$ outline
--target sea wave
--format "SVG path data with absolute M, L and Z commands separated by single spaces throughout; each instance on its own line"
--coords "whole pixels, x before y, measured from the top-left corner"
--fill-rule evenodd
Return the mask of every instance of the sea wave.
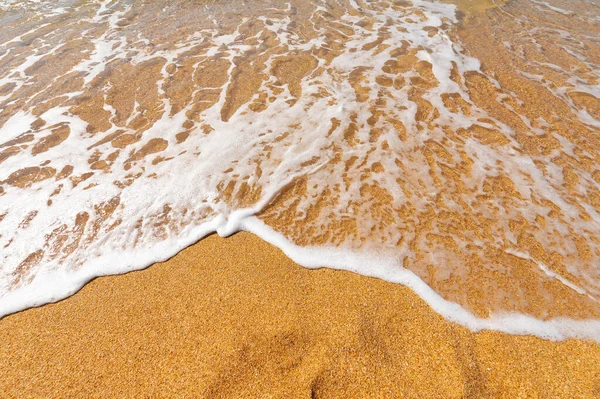
M 600 97 L 598 47 L 593 35 L 594 10 L 582 3 L 558 4 L 523 0 L 477 15 L 460 14 L 454 5 L 423 0 L 366 2 L 349 0 L 342 2 L 158 2 L 112 1 L 57 4 L 51 13 L 44 1 L 28 7 L 5 1 L 0 4 L 0 19 L 12 28 L 0 34 L 0 300 L 0 316 L 67 297 L 94 277 L 139 269 L 166 258 L 214 231 L 224 236 L 245 229 L 280 247 L 300 265 L 340 268 L 408 285 L 443 316 L 476 330 L 484 328 L 556 339 L 579 337 L 600 340 L 600 201 L 597 143 Z M 495 18 L 497 25 L 485 24 L 486 18 Z

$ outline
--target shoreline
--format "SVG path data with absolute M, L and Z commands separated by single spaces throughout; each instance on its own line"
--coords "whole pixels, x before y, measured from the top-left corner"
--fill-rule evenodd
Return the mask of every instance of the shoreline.
M 26 66 L 30 56 L 46 54 L 49 45 L 77 55 L 70 61 L 48 54 L 60 67 L 77 72 L 70 85 L 46 90 L 44 80 L 55 72 L 45 60 L 28 72 L 28 90 L 40 89 L 42 109 L 15 112 L 28 104 L 17 102 L 1 118 L 19 126 L 0 157 L 7 179 L 2 181 L 2 240 L 5 270 L 0 283 L 9 291 L 0 304 L 0 315 L 68 295 L 97 275 L 122 273 L 158 261 L 191 243 L 196 228 L 221 218 L 227 232 L 235 230 L 230 218 L 252 207 L 266 225 L 300 247 L 374 244 L 376 252 L 390 251 L 390 262 L 325 260 L 297 256 L 268 237 L 301 265 L 332 266 L 407 284 L 447 318 L 477 330 L 496 326 L 478 322 L 492 314 L 526 314 L 541 319 L 600 320 L 600 306 L 596 297 L 599 225 L 595 216 L 598 207 L 596 135 L 579 117 L 583 106 L 595 111 L 594 100 L 568 90 L 571 79 L 584 79 L 580 91 L 594 87 L 579 47 L 595 49 L 586 31 L 597 29 L 590 18 L 576 22 L 558 11 L 563 27 L 581 39 L 579 46 L 555 33 L 539 31 L 538 26 L 555 26 L 556 10 L 516 1 L 503 9 L 486 8 L 502 0 L 455 0 L 464 7 L 476 5 L 488 11 L 461 20 L 454 6 L 430 3 L 372 3 L 363 10 L 354 2 L 332 6 L 329 11 L 309 2 L 285 10 L 239 4 L 213 10 L 224 24 L 213 31 L 202 29 L 213 20 L 188 21 L 188 16 L 205 14 L 196 3 L 174 5 L 164 23 L 185 26 L 185 32 L 172 36 L 167 28 L 154 38 L 159 4 L 95 6 L 76 7 L 52 23 L 53 37 L 34 27 L 26 32 L 40 44 L 29 48 L 11 44 Z M 92 69 L 86 47 L 134 35 L 151 36 L 158 46 L 147 47 L 144 41 L 119 41 L 119 63 L 109 67 L 113 53 Z M 85 32 L 80 15 L 100 29 L 73 49 L 60 32 Z M 600 330 L 598 322 L 584 328 L 572 323 L 550 337 L 589 336 Z M 538 40 L 553 50 L 554 68 L 533 61 L 545 56 L 542 47 L 530 49 Z M 455 313 L 439 297 L 459 305 L 480 320 Z M 91 98 L 76 91 L 98 88 L 111 93 Z M 16 87 L 6 89 L 14 100 L 27 98 Z M 544 326 L 516 331 L 544 336 Z M 68 97 L 69 111 L 52 105 Z M 420 280 L 399 272 L 399 261 Z M 23 194 L 37 198 L 15 208 Z M 34 9 L 22 17 L 31 22 L 39 17 Z M 300 22 L 313 19 L 319 23 L 305 30 Z M 113 109 L 118 119 L 94 111 Z M 513 33 L 530 26 L 525 37 Z M 245 78 L 262 71 L 256 82 Z M 509 322 L 522 328 L 524 319 Z M 538 81 L 545 72 L 551 82 Z M 290 43 L 288 33 L 298 36 Z
M 404 396 L 451 397 L 514 397 L 519 395 L 549 397 L 596 397 L 600 392 L 600 344 L 578 340 L 552 342 L 529 336 L 515 336 L 489 331 L 474 333 L 442 318 L 407 287 L 342 271 L 326 269 L 312 270 L 297 266 L 277 248 L 246 232 L 224 239 L 212 234 L 165 262 L 123 275 L 96 278 L 73 296 L 62 301 L 10 315 L 0 321 L 0 339 L 5 343 L 0 349 L 0 392 L 6 397 L 79 396 L 91 390 L 103 396 L 132 397 L 144 393 L 149 396 L 256 397 L 269 393 L 275 397 L 373 397 L 374 391 L 385 397 Z

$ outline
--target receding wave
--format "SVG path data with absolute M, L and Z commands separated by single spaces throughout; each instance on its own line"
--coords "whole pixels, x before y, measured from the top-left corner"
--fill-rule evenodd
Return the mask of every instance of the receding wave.
M 600 80 L 599 7 L 594 2 L 517 0 L 483 11 L 458 11 L 454 4 L 422 0 L 400 1 L 153 1 L 0 1 L 0 272 L 0 316 L 69 296 L 93 277 L 138 269 L 167 258 L 211 232 L 227 235 L 245 229 L 282 248 L 294 260 L 307 267 L 335 267 L 408 285 L 441 314 L 475 330 L 485 328 L 552 338 L 583 337 L 600 340 Z

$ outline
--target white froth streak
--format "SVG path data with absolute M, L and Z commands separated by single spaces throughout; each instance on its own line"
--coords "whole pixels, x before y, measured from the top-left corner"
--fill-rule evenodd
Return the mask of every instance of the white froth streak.
M 302 266 L 315 269 L 323 267 L 360 273 L 365 276 L 378 278 L 386 281 L 403 285 L 411 289 L 435 311 L 448 320 L 460 324 L 474 332 L 485 330 L 494 330 L 510 334 L 525 335 L 533 335 L 550 340 L 557 341 L 573 338 L 589 339 L 600 343 L 600 320 L 575 320 L 568 318 L 555 318 L 547 320 L 540 320 L 530 316 L 516 313 L 495 314 L 489 319 L 479 318 L 459 305 L 443 298 L 414 273 L 398 264 L 398 260 L 388 257 L 383 257 L 375 253 L 361 253 L 339 248 L 313 247 L 302 247 L 294 244 L 255 217 L 242 219 L 239 229 L 255 234 L 271 244 L 278 247 L 292 260 Z
M 529 254 L 519 251 L 512 249 L 505 250 L 506 253 L 520 258 L 525 260 L 534 262 L 546 275 L 561 282 L 564 285 L 582 295 L 586 295 L 592 300 L 598 302 L 595 298 L 587 293 L 587 291 L 580 287 L 572 283 L 557 273 L 548 268 L 545 264 L 534 259 Z
M 570 11 L 565 10 L 558 7 L 556 7 L 546 2 L 542 1 L 534 0 L 530 0 L 533 4 L 544 6 L 553 11 L 565 15 L 570 15 L 574 14 Z M 541 10 L 544 10 L 540 7 L 537 7 Z

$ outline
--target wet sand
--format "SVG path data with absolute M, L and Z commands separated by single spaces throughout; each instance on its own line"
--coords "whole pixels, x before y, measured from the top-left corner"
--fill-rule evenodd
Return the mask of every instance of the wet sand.
M 600 344 L 573 339 L 561 343 L 485 331 L 477 334 L 444 319 L 406 287 L 342 271 L 305 269 L 295 264 L 278 249 L 245 232 L 226 239 L 210 236 L 171 259 L 133 274 L 98 278 L 68 300 L 8 316 L 0 320 L 0 397 L 396 398 L 396 397 L 487 398 L 600 398 Z M 543 3 L 457 0 L 461 25 L 456 31 L 427 25 L 429 39 L 440 31 L 455 33 L 470 55 L 482 60 L 482 69 L 450 77 L 469 94 L 470 106 L 461 97 L 446 95 L 446 109 L 489 125 L 491 119 L 476 118 L 475 107 L 511 128 L 515 135 L 505 135 L 505 130 L 448 130 L 406 153 L 395 149 L 399 162 L 407 154 L 425 154 L 418 167 L 401 173 L 416 180 L 409 189 L 413 196 L 428 192 L 415 183 L 422 168 L 443 194 L 436 196 L 435 206 L 412 214 L 412 208 L 394 209 L 385 190 L 363 186 L 358 202 L 373 212 L 377 228 L 396 227 L 390 215 L 401 215 L 402 222 L 414 222 L 414 231 L 431 241 L 413 245 L 417 261 L 407 266 L 434 288 L 484 318 L 491 309 L 514 309 L 541 317 L 570 315 L 576 319 L 598 316 L 598 304 L 568 287 L 566 283 L 583 283 L 585 273 L 595 277 L 596 226 L 588 223 L 594 210 L 600 209 L 597 131 L 586 126 L 572 114 L 587 109 L 592 116 L 600 110 L 598 99 L 581 91 L 596 84 L 593 67 L 599 48 L 581 23 L 595 27 L 583 14 L 559 12 Z M 201 116 L 202 106 L 190 113 L 169 145 L 162 136 L 149 139 L 147 130 L 162 117 L 160 92 L 168 98 L 174 112 L 192 104 L 217 104 L 219 87 L 232 82 L 218 119 L 232 121 L 248 112 L 264 113 L 286 85 L 292 96 L 290 107 L 302 96 L 301 80 L 316 68 L 314 55 L 328 63 L 341 55 L 353 31 L 333 23 L 347 11 L 334 8 L 325 14 L 297 2 L 298 8 L 268 11 L 277 22 L 290 10 L 293 24 L 288 28 L 309 39 L 319 29 L 328 29 L 323 48 L 309 56 L 280 44 L 288 42 L 283 30 L 269 30 L 273 22 L 240 24 L 242 12 L 221 14 L 219 34 L 242 30 L 239 42 L 226 50 L 236 54 L 238 44 L 257 47 L 254 38 L 261 29 L 266 42 L 260 52 L 239 53 L 230 77 L 215 72 L 228 70 L 224 49 L 211 53 L 203 47 L 175 51 L 170 64 L 159 53 L 107 41 L 112 53 L 138 51 L 149 58 L 133 67 L 125 60 L 111 63 L 104 73 L 90 79 L 93 94 L 66 102 L 73 114 L 88 122 L 86 132 L 99 138 L 74 173 L 73 164 L 62 168 L 36 157 L 35 166 L 13 171 L 4 183 L 8 192 L 55 178 L 58 188 L 42 203 L 55 207 L 73 196 L 61 190 L 68 177 L 73 189 L 91 190 L 104 180 L 90 183 L 111 170 L 123 179 L 108 182 L 123 190 L 137 179 L 157 178 L 150 168 L 172 160 L 165 152 L 214 129 Z M 445 198 L 452 199 L 475 196 L 462 183 L 470 180 L 472 165 L 482 160 L 471 154 L 456 152 L 453 159 L 447 152 L 474 138 L 491 151 L 515 139 L 515 148 L 540 164 L 579 216 L 565 220 L 560 207 L 539 196 L 530 201 L 519 194 L 511 168 L 482 181 L 485 195 L 477 196 L 495 211 L 512 211 L 527 200 L 540 208 L 534 222 L 493 212 L 491 218 L 467 209 L 437 214 Z M 275 199 L 257 215 L 276 230 L 299 244 L 325 243 L 348 236 L 359 238 L 361 221 L 328 224 L 315 218 L 319 212 L 340 207 L 332 198 L 311 196 L 304 177 L 283 188 Z M 45 235 L 49 243 L 25 257 L 14 273 L 13 286 L 31 281 L 44 255 L 61 264 L 81 245 L 82 255 L 106 248 L 106 241 L 97 240 L 102 225 L 107 234 L 133 215 L 120 194 L 95 205 L 93 215 L 80 211 L 73 226 L 62 224 Z M 420 131 L 434 132 L 439 115 L 422 94 L 440 84 L 432 73 L 432 64 L 415 58 L 416 48 L 394 52 L 384 65 L 395 80 L 382 75 L 371 123 L 389 110 L 383 106 L 390 87 L 412 86 L 408 97 L 418 109 L 418 129 L 407 130 L 392 114 L 385 123 L 391 123 L 403 142 Z M 19 106 L 37 107 L 36 117 L 88 84 L 78 74 L 77 80 L 63 71 L 70 71 L 79 58 L 55 57 L 56 64 L 43 60 L 26 75 L 11 75 L 17 81 L 0 88 L 24 103 L 0 109 L 0 118 L 15 113 Z M 100 26 L 89 38 L 120 38 L 145 30 L 157 43 L 176 49 L 179 42 L 164 32 L 154 35 L 154 27 L 145 18 L 159 15 L 160 1 L 108 20 L 110 12 L 82 8 Z M 6 144 L 0 162 L 25 151 L 33 157 L 45 153 L 69 138 L 69 127 L 35 119 L 29 132 Z M 166 238 L 186 225 L 213 213 L 188 214 L 188 208 L 157 201 L 159 213 L 147 215 L 149 236 Z M 215 186 L 232 208 L 252 206 L 263 193 L 260 185 L 249 186 L 237 169 L 223 169 L 225 180 Z M 381 162 L 343 162 L 342 155 L 353 153 L 339 148 L 330 166 L 349 164 L 344 168 L 349 177 L 362 179 L 384 171 Z M 385 41 L 391 31 L 362 15 L 366 19 L 355 27 L 377 32 L 378 39 L 354 51 L 390 51 Z M 56 226 L 39 220 L 45 213 L 36 209 L 5 231 L 26 242 L 25 229 Z M 475 236 L 491 261 L 466 256 L 452 240 L 444 240 L 440 232 L 472 244 Z M 64 42 L 66 55 L 70 51 L 85 61 L 88 42 Z M 362 73 L 348 74 L 357 98 L 366 102 Z M 38 38 L 41 50 L 61 44 L 36 27 L 30 35 Z M 351 118 L 340 142 L 357 146 L 356 126 Z M 180 8 L 178 22 L 198 14 L 193 1 Z M 388 141 L 376 141 L 382 131 L 373 128 L 372 150 L 388 150 Z M 494 247 L 496 239 L 510 237 L 519 252 Z M 80 35 L 80 17 L 57 21 Z M 149 176 L 128 172 L 145 158 Z M 320 198 L 313 207 L 298 207 L 297 198 Z M 509 230 L 492 229 L 492 220 L 510 220 Z M 427 262 L 433 250 L 439 250 L 443 260 L 431 266 Z M 567 257 L 559 255 L 565 240 L 574 240 Z M 275 87 L 256 71 L 266 70 L 278 81 Z M 46 92 L 46 80 L 58 75 L 57 87 Z M 36 90 L 45 93 L 37 103 L 25 104 Z M 270 144 L 254 159 L 271 160 Z M 555 90 L 578 78 L 578 86 L 564 92 Z M 537 240 L 546 229 L 556 246 Z M 15 49 L 25 64 L 30 54 L 26 47 Z M 268 57 L 287 54 L 267 70 Z M 553 28 L 557 26 L 573 32 L 580 42 Z M 551 279 L 534 260 L 563 279 Z M 143 234 L 141 218 L 130 230 Z M 315 18 L 315 27 L 295 23 Z M 206 56 L 212 67 L 197 69 Z M 160 186 L 165 192 L 181 194 L 178 189 Z M 109 97 L 99 87 L 116 88 Z M 510 4 L 503 10 L 489 8 L 495 4 Z M 559 234 L 554 227 L 564 225 L 570 227 Z M 201 31 L 188 20 L 188 31 Z M 267 175 L 259 165 L 253 175 Z M 269 140 L 278 144 L 288 133 Z M 18 78 L 32 78 L 21 87 Z M 107 115 L 105 102 L 116 115 Z M 443 276 L 455 271 L 453 281 Z M 139 185 L 130 190 L 139 197 Z
M 324 9 L 319 2 L 200 2 L 123 2 L 85 2 L 63 10 L 47 1 L 0 15 L 8 24 L 0 39 L 0 137 L 0 176 L 0 315 L 66 296 L 91 277 L 143 268 L 180 250 L 209 231 L 233 231 L 257 218 L 271 230 L 252 230 L 263 237 L 276 231 L 292 244 L 381 254 L 390 260 L 389 267 L 356 260 L 340 267 L 389 279 L 402 264 L 442 297 L 485 319 L 495 313 L 520 313 L 544 319 L 600 320 L 600 142 L 597 128 L 600 124 L 600 86 L 597 11 L 575 1 L 566 10 L 543 2 L 505 1 L 495 0 L 457 0 L 458 10 L 448 4 L 424 2 L 330 2 Z M 47 9 L 60 13 L 49 18 Z M 49 25 L 38 25 L 43 16 Z
M 0 320 L 0 397 L 47 397 L 108 397 L 345 398 L 406 397 L 475 398 L 490 397 L 589 398 L 600 397 L 600 344 L 575 340 L 552 342 L 532 337 L 513 336 L 492 332 L 473 333 L 440 317 L 408 288 L 351 273 L 325 269 L 309 270 L 295 265 L 281 251 L 250 234 L 240 233 L 226 240 L 212 235 L 167 261 L 138 272 L 96 279 L 73 296 L 61 302 L 15 314 Z

